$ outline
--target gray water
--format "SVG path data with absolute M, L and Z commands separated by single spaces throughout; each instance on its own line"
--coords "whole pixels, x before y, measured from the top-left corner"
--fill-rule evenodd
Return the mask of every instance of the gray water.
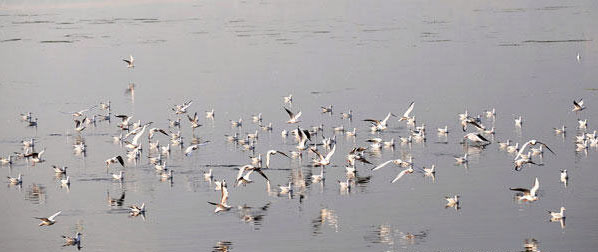
M 6 184 L 0 193 L 2 215 L 0 246 L 7 251 L 73 250 L 59 236 L 83 232 L 82 250 L 91 251 L 210 251 L 523 251 L 525 242 L 533 240 L 542 251 L 594 251 L 598 240 L 596 149 L 576 153 L 574 139 L 578 119 L 588 118 L 589 132 L 595 130 L 596 90 L 598 5 L 593 1 L 238 1 L 57 1 L 53 2 L 5 1 L 0 5 L 0 115 L 0 156 L 22 151 L 20 141 L 35 137 L 38 151 L 46 147 L 45 162 L 33 166 L 22 159 L 2 168 L 7 176 L 25 175 L 22 187 Z M 166 162 L 176 172 L 172 183 L 162 181 L 147 160 L 149 149 L 145 136 L 143 157 L 138 163 L 126 162 L 124 183 L 114 182 L 109 175 L 122 169 L 114 164 L 107 173 L 103 160 L 126 152 L 124 148 L 112 142 L 112 135 L 118 135 L 117 118 L 89 127 L 80 134 L 89 148 L 85 156 L 73 154 L 72 145 L 80 135 L 74 131 L 70 112 L 81 110 L 110 99 L 113 115 L 126 114 L 157 127 L 168 128 L 167 118 L 176 119 L 170 107 L 193 99 L 190 113 L 199 112 L 203 126 L 195 130 L 195 138 L 212 141 L 187 158 L 175 147 Z M 248 156 L 274 149 L 285 151 L 295 150 L 293 137 L 281 138 L 280 130 L 294 128 L 283 109 L 282 96 L 294 94 L 293 111 L 303 111 L 301 127 L 325 124 L 324 136 L 333 136 L 332 127 L 358 128 L 357 138 L 337 134 L 337 150 L 325 172 L 325 184 L 310 184 L 309 177 L 320 170 L 309 166 L 312 155 L 305 153 L 303 160 L 290 160 L 275 156 L 270 170 L 265 171 L 273 185 L 305 181 L 305 187 L 296 186 L 292 197 L 267 193 L 263 178 L 252 176 L 255 182 L 244 187 L 232 187 L 239 166 L 250 163 Z M 416 167 L 437 165 L 435 181 L 416 172 L 394 184 L 388 183 L 401 169 L 391 166 L 372 172 L 372 165 L 357 165 L 360 183 L 348 193 L 341 193 L 336 180 L 345 180 L 345 156 L 353 146 L 367 146 L 366 139 L 377 136 L 387 139 L 408 135 L 410 127 L 392 117 L 387 131 L 372 135 L 363 119 L 382 118 L 390 111 L 400 116 L 411 101 L 415 101 L 414 115 L 428 130 L 427 141 L 366 154 L 374 164 L 411 155 Z M 495 120 L 484 119 L 484 124 L 496 126 L 494 141 L 509 139 L 522 143 L 533 138 L 546 142 L 557 154 L 546 153 L 538 161 L 544 164 L 513 171 L 512 157 L 492 143 L 482 151 L 463 147 L 457 114 L 466 110 L 475 115 L 494 107 L 498 111 Z M 249 116 L 260 112 L 275 127 L 271 133 L 261 131 L 254 154 L 224 140 L 224 134 L 251 133 L 258 129 Z M 212 167 L 215 178 L 229 181 L 231 211 L 215 214 L 207 201 L 217 201 L 220 195 L 202 174 Z M 540 178 L 540 200 L 530 203 L 517 201 L 509 187 L 530 187 L 535 177 Z M 70 189 L 62 188 L 50 165 L 68 166 L 72 182 Z M 563 206 L 567 208 L 566 227 L 550 221 L 547 212 Z M 129 216 L 127 206 L 146 202 L 146 218 Z M 34 217 L 48 216 L 62 209 L 53 226 L 40 227 Z M 30 111 L 39 119 L 39 127 L 27 127 L 18 114 Z M 444 196 L 461 195 L 460 209 L 445 208 Z M 588 109 L 578 113 L 571 112 L 573 99 L 583 98 Z M 453 161 L 467 150 L 472 155 L 467 169 Z M 124 206 L 109 206 L 106 193 L 116 198 L 125 193 Z M 194 135 L 183 117 L 182 132 L 188 147 Z M 568 169 L 570 178 L 567 187 L 558 181 L 560 169 Z M 121 59 L 133 54 L 137 65 L 130 70 Z M 447 138 L 436 136 L 436 128 L 448 125 L 450 132 Z M 339 113 L 353 109 L 354 121 L 341 120 Z M 525 121 L 521 130 L 514 127 L 514 115 L 522 115 Z M 555 135 L 552 127 L 568 126 L 567 136 Z M 214 108 L 217 114 L 214 121 L 203 118 L 203 112 Z M 229 120 L 245 119 L 242 129 L 231 128 Z M 319 107 L 334 104 L 334 114 L 322 114 Z M 241 218 L 247 211 L 259 219 L 247 222 Z M 130 82 L 135 84 L 135 93 L 125 92 Z M 158 135 L 161 144 L 168 142 L 166 136 Z M 88 115 L 103 113 L 96 107 Z M 249 211 L 235 208 L 247 204 Z

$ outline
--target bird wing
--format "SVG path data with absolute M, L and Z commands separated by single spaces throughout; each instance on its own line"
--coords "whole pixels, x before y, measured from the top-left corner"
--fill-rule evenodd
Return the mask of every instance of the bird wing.
M 409 117 L 409 115 L 412 111 L 414 107 L 414 102 L 411 102 L 408 108 L 403 115 L 403 117 Z
M 480 134 L 476 134 L 477 137 L 486 142 L 491 142 L 489 140 L 484 137 L 484 136 Z
M 244 166 L 240 168 L 236 178 L 236 182 L 237 181 L 243 177 L 243 173 L 248 166 L 246 166 L 248 165 Z
M 223 186 L 221 189 L 221 205 L 226 205 L 227 203 L 227 202 L 229 195 L 228 190 L 226 186 Z
M 269 181 L 269 178 L 265 175 L 261 169 L 257 168 L 254 170 L 257 172 L 268 181 Z
M 530 190 L 525 188 L 509 188 L 509 190 L 516 191 L 518 191 L 526 193 L 530 192 Z
M 54 221 L 54 218 L 61 214 L 61 211 L 58 212 L 48 218 L 48 220 L 53 221 Z
M 293 118 L 296 120 L 302 115 L 302 113 L 300 110 Z
M 320 153 L 314 148 L 315 149 L 310 148 L 310 151 L 314 152 L 318 157 L 321 161 L 322 160 L 324 159 L 324 156 Z
M 127 59 L 123 59 L 123 61 L 129 64 L 131 64 L 131 61 Z
M 366 121 L 371 122 L 376 125 L 379 125 L 380 123 L 380 121 L 379 120 L 371 119 L 365 119 L 362 121 Z
M 408 169 L 406 169 L 402 171 L 391 181 L 391 183 L 395 183 L 397 181 L 403 176 L 407 173 Z
M 325 158 L 325 159 L 329 161 L 333 154 L 334 154 L 336 147 L 336 145 L 334 145 L 334 146 L 330 152 L 329 152 Z
M 519 156 L 520 158 L 520 156 L 528 145 L 529 145 L 531 141 L 527 141 L 520 149 L 514 160 L 516 160 Z
M 290 156 L 289 156 L 285 153 L 280 151 L 276 151 L 276 153 L 278 153 L 288 158 L 290 158 Z
M 545 143 L 539 142 L 537 142 L 546 148 L 552 153 L 556 155 Z
M 529 190 L 530 195 L 535 196 L 537 192 L 537 191 L 539 188 L 539 182 L 537 178 L 536 178 L 533 186 L 530 191 Z
M 372 171 L 378 170 L 379 169 L 385 166 L 393 161 L 394 160 L 390 160 L 388 161 L 387 161 L 373 168 Z
M 121 166 L 125 167 L 123 158 L 121 158 L 123 157 L 119 155 L 119 156 L 114 157 L 118 160 L 117 161 L 121 164 Z
M 294 115 L 290 110 L 285 107 L 283 107 L 288 114 L 291 119 L 295 116 Z

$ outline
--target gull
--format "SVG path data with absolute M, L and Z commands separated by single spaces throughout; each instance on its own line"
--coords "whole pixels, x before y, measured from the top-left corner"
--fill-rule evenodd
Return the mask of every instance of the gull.
M 564 134 L 566 131 L 566 126 L 563 125 L 561 128 L 554 128 L 555 134 Z
M 587 150 L 589 146 L 588 145 L 588 141 L 587 139 L 585 140 L 584 141 L 580 143 L 576 143 L 576 151 L 582 151 Z
M 464 113 L 460 114 L 458 114 L 459 120 L 463 121 L 464 120 L 469 117 L 468 110 L 466 109 Z
M 561 169 L 560 176 L 560 181 L 564 183 L 566 186 L 568 179 L 568 174 L 566 169 L 562 170 Z
M 336 132 L 343 132 L 345 131 L 344 126 L 340 125 L 342 126 L 334 127 L 333 126 L 333 131 Z
M 121 182 L 124 178 L 123 174 L 125 173 L 122 171 L 120 171 L 119 174 L 112 174 L 112 178 L 115 180 L 121 180 Z
M 466 140 L 469 140 L 476 143 L 488 144 L 491 142 L 479 133 L 469 133 L 462 137 Z
M 395 183 L 397 181 L 403 176 L 406 174 L 409 174 L 414 172 L 414 169 L 412 167 L 408 167 L 408 168 L 400 172 L 391 182 L 391 183 Z
M 566 218 L 565 214 L 564 213 L 566 209 L 564 208 L 566 207 L 561 207 L 560 210 L 560 212 L 556 212 L 547 210 L 548 214 L 550 215 L 552 220 L 558 220 Z
M 280 194 L 284 194 L 291 193 L 293 192 L 292 187 L 292 181 L 289 181 L 289 182 L 288 186 L 278 185 L 280 190 Z
M 117 162 L 121 164 L 121 166 L 125 167 L 124 164 L 124 162 L 122 156 L 118 155 L 120 156 L 117 156 L 110 158 L 106 160 L 105 161 L 107 168 L 113 163 L 117 163 Z
M 154 143 L 152 142 L 149 142 L 150 150 L 159 150 L 160 147 L 159 140 Z
M 302 112 L 300 111 L 296 114 L 295 114 L 285 107 L 283 107 L 288 114 L 290 118 L 287 122 L 287 123 L 292 124 L 297 123 L 300 121 L 298 120 L 302 114 Z
M 154 165 L 162 162 L 162 153 L 158 153 L 158 156 L 156 157 L 149 157 L 148 155 L 148 160 L 150 164 L 154 164 Z
M 8 155 L 8 157 L 1 157 L 0 160 L 0 164 L 4 165 L 7 164 L 11 165 L 13 163 L 12 158 L 13 160 L 13 156 L 12 155 Z
M 114 117 L 120 118 L 121 120 L 121 122 L 119 124 L 120 128 L 123 129 L 128 128 L 130 121 L 132 117 L 125 115 L 117 115 Z
M 381 144 L 384 141 L 380 138 L 372 138 L 374 139 L 369 139 L 365 141 L 368 142 L 372 143 L 371 146 L 372 149 L 380 149 L 382 147 Z
M 404 113 L 402 117 L 400 117 L 398 121 L 402 121 L 410 119 L 410 114 L 414 108 L 414 102 L 411 102 L 409 106 L 408 107 L 408 108 Z
M 573 107 L 572 112 L 578 112 L 583 110 L 587 107 L 582 106 L 584 105 L 583 99 L 579 99 L 581 100 L 578 102 L 574 100 L 573 101 L 574 109 Z
M 52 167 L 56 174 L 66 174 L 67 170 L 67 167 L 66 166 L 60 167 L 55 166 L 57 165 L 52 165 Z
M 37 153 L 38 152 L 34 152 L 29 154 L 25 154 L 24 157 L 27 158 L 31 158 L 31 159 L 34 164 L 37 163 L 43 162 L 42 156 L 45 151 L 45 147 L 41 152 Z
M 476 119 L 476 118 L 467 117 L 465 120 L 461 120 L 461 124 L 463 132 L 465 132 L 467 129 L 467 125 L 470 124 L 477 128 L 475 129 L 481 130 L 485 130 L 485 126 L 481 125 Z
M 412 141 L 412 137 L 411 135 L 407 137 L 399 137 L 400 140 L 402 144 L 411 143 Z
M 458 164 L 463 164 L 468 163 L 468 154 L 466 153 L 465 152 L 464 156 L 460 157 L 456 157 L 454 158 Z
M 129 57 L 129 59 L 121 59 L 128 64 L 127 66 L 128 68 L 132 68 L 136 65 L 134 65 L 134 60 L 135 60 L 131 54 Z
M 330 160 L 335 151 L 336 147 L 336 145 L 334 145 L 331 151 L 325 156 L 324 156 L 314 149 L 309 149 L 317 155 L 317 159 L 313 159 L 314 166 L 320 165 L 321 166 L 325 166 L 330 164 Z
M 431 168 L 429 168 L 423 167 L 424 175 L 426 176 L 430 176 L 434 177 L 435 173 L 435 165 L 432 165 Z
M 578 119 L 578 128 L 581 129 L 586 129 L 587 127 L 587 119 L 584 120 Z
M 96 107 L 95 105 L 91 107 L 86 109 L 74 112 L 69 113 L 74 117 L 80 117 L 84 115 L 85 113 L 86 112 Z
M 528 141 L 521 147 L 521 148 L 518 153 L 516 157 L 514 158 L 517 159 L 529 144 L 529 146 L 535 146 L 536 144 L 540 144 L 540 145 L 545 147 L 547 149 L 552 153 L 556 155 L 546 144 L 536 140 L 537 139 L 533 139 Z
M 346 136 L 353 136 L 353 137 L 357 135 L 356 132 L 356 128 L 355 129 L 354 127 L 352 131 L 347 131 L 345 132 Z
M 169 155 L 170 153 L 170 144 L 166 144 L 166 146 L 161 146 L 161 154 L 165 155 Z
M 352 180 L 348 179 L 345 181 L 337 181 L 339 185 L 341 191 L 346 191 L 350 190 L 351 186 L 351 181 Z
M 250 139 L 258 139 L 259 136 L 258 131 L 259 130 L 255 130 L 255 133 L 247 133 L 247 137 Z
M 323 166 L 321 166 L 321 170 L 320 174 L 315 174 L 311 176 L 312 182 L 313 183 L 318 183 L 324 180 L 323 171 Z
M 483 112 L 485 113 L 487 118 L 492 118 L 496 116 L 496 113 L 495 108 L 492 108 L 492 110 L 487 110 Z
M 321 106 L 322 112 L 323 113 L 332 113 L 333 109 L 333 105 L 329 105 L 328 107 Z
M 348 110 L 350 111 L 346 113 L 344 112 L 341 113 L 341 119 L 347 119 L 352 120 L 353 115 L 352 110 Z
M 285 104 L 291 104 L 293 101 L 293 96 L 294 95 L 290 94 L 287 96 L 283 97 L 283 100 Z
M 145 131 L 147 126 L 147 124 L 142 127 L 138 134 L 137 132 L 133 138 L 132 142 L 125 141 L 126 145 L 126 147 L 130 149 L 134 149 L 140 146 L 139 144 L 139 140 Z
M 252 120 L 255 124 L 256 123 L 262 122 L 262 113 L 258 113 L 257 115 L 252 115 Z
M 210 202 L 208 201 L 209 204 L 217 206 L 216 207 L 216 210 L 215 208 L 214 213 L 217 213 L 221 211 L 227 211 L 232 208 L 227 203 L 227 202 L 229 195 L 225 180 L 222 180 L 221 187 L 221 192 L 220 203 Z
M 83 131 L 86 127 L 82 122 L 83 120 L 84 122 L 86 118 L 85 117 L 82 121 L 76 120 L 74 120 L 75 124 L 75 129 L 78 133 L 79 132 Z
M 460 203 L 459 200 L 460 196 L 458 195 L 454 195 L 456 196 L 450 197 L 449 196 L 445 197 L 447 203 L 445 207 L 458 207 L 459 203 Z
M 237 121 L 230 120 L 232 127 L 242 127 L 242 118 L 241 118 Z
M 178 120 L 174 120 L 168 119 L 169 123 L 169 127 L 173 127 L 172 128 L 176 127 L 180 127 L 181 119 L 181 118 L 176 119 Z
M 197 114 L 197 112 L 196 111 L 193 117 L 192 117 L 188 115 L 187 116 L 188 119 L 191 124 L 192 125 L 190 125 L 192 129 L 198 128 L 199 127 L 203 125 L 199 124 L 199 118 Z
M 252 180 L 248 178 L 252 172 L 255 171 L 257 172 L 269 182 L 269 178 L 265 175 L 261 169 L 261 168 L 253 166 L 254 165 L 245 165 L 240 168 L 235 182 L 237 186 L 241 185 L 242 184 L 247 184 L 252 182 Z M 244 175 L 242 174 L 246 171 L 248 172 L 244 174 Z
M 404 167 L 410 167 L 412 164 L 412 162 L 408 161 L 404 161 L 400 159 L 393 159 L 395 160 L 390 160 L 383 163 L 371 169 L 374 171 L 380 169 L 389 164 L 392 163 L 399 166 Z
M 521 158 L 518 159 L 514 161 L 515 170 L 519 171 L 523 165 L 528 164 L 532 164 L 540 166 L 544 165 L 542 164 L 538 164 L 532 161 L 529 156 L 530 155 L 531 155 L 528 151 L 528 154 L 524 156 L 522 153 Z
M 168 170 L 167 167 L 167 165 L 165 161 L 164 163 L 160 164 L 157 164 L 153 167 L 158 171 L 163 171 Z
M 8 180 L 10 181 L 8 182 L 14 185 L 22 184 L 22 175 L 19 173 L 17 177 L 11 177 L 7 176 Z
M 261 153 L 258 153 L 258 155 L 253 157 L 250 157 L 252 165 L 257 165 L 255 166 L 261 167 L 262 165 L 262 160 Z
M 39 226 L 49 226 L 55 224 L 56 220 L 55 219 L 57 216 L 61 214 L 61 210 L 53 215 L 47 218 L 43 217 L 35 217 L 33 218 L 41 220 L 41 224 L 40 222 Z
M 61 181 L 61 185 L 64 186 L 69 187 L 70 185 L 70 176 L 67 176 L 66 179 L 62 179 Z
M 61 236 L 64 240 L 65 238 L 65 244 L 62 246 L 71 246 L 80 245 L 81 239 L 81 235 L 83 235 L 79 232 L 77 232 L 74 237 Z
M 519 151 L 519 143 L 514 144 L 516 145 L 511 146 L 507 146 L 506 150 L 507 150 L 508 153 L 514 153 Z
M 537 195 L 537 191 L 539 188 L 539 182 L 537 176 L 536 178 L 533 186 L 531 189 L 521 188 L 508 188 L 513 191 L 518 191 L 522 193 L 522 195 L 518 195 L 518 199 L 521 200 L 531 201 L 535 201 L 538 199 Z
M 86 146 L 84 142 L 82 142 L 78 144 L 74 144 L 73 147 L 73 151 L 79 154 L 80 153 L 86 152 Z
M 444 128 L 438 128 L 437 130 L 439 134 L 448 134 L 449 130 L 448 132 L 448 127 L 446 124 Z
M 523 121 L 521 116 L 518 116 L 518 118 L 515 118 L 515 126 L 519 128 L 523 127 L 522 126 Z
M 132 204 L 129 208 L 130 213 L 132 216 L 136 216 L 141 214 L 141 215 L 145 214 L 146 209 L 145 208 L 145 203 L 142 203 L 141 206 L 133 205 Z
M 322 141 L 323 146 L 327 149 L 330 149 L 331 145 L 336 144 L 336 136 L 335 134 L 333 138 L 327 137 L 329 138 L 324 138 L 324 135 Z
M 538 148 L 531 148 L 532 155 L 535 156 L 539 155 L 543 155 L 544 151 L 543 150 L 543 145 L 539 145 L 541 146 Z
M 227 141 L 231 142 L 235 142 L 238 141 L 239 137 L 238 139 L 238 134 L 236 131 L 234 135 L 226 135 L 225 133 L 224 137 L 225 136 Z
M 484 134 L 490 135 L 494 135 L 495 133 L 495 129 L 493 126 L 491 129 L 487 130 L 483 130 Z
M 20 143 L 22 143 L 24 148 L 29 148 L 29 147 L 33 148 L 35 146 L 35 142 L 34 138 L 29 139 L 31 140 L 24 140 Z
M 308 149 L 307 148 L 307 141 L 310 140 L 311 142 L 311 135 L 308 130 L 304 130 L 299 128 L 297 130 L 299 138 L 299 142 L 297 148 L 297 149 L 302 150 Z
M 30 112 L 25 113 L 27 114 L 20 114 L 21 120 L 24 121 L 31 121 L 32 117 L 32 113 Z
M 184 103 L 181 105 L 175 105 L 172 109 L 175 113 L 176 114 L 182 114 L 187 113 L 187 109 L 192 105 L 193 101 L 192 100 L 188 100 L 190 101 Z
M 281 131 L 281 136 L 283 137 L 287 137 L 289 133 L 287 133 L 289 132 L 285 129 Z
M 165 136 L 169 136 L 169 135 L 164 129 L 158 128 L 151 128 L 149 131 L 148 136 L 148 140 L 149 138 L 150 142 L 156 132 L 159 132 L 165 135 Z
M 373 164 L 367 160 L 366 159 L 363 155 L 362 152 L 365 151 L 365 148 L 353 148 L 347 155 L 347 160 L 350 165 L 353 166 L 355 165 L 355 161 L 359 161 L 363 163 L 369 164 Z
M 389 112 L 387 116 L 381 121 L 373 119 L 366 119 L 363 121 L 367 121 L 372 123 L 371 130 L 374 131 L 381 131 L 387 129 L 387 122 L 391 115 L 392 116 L 396 116 L 390 112 Z
M 199 146 L 207 145 L 206 144 L 210 142 L 208 141 L 205 142 L 200 144 L 198 144 L 192 145 L 186 148 L 184 152 L 185 156 L 189 156 L 191 155 L 193 151 L 197 150 Z
M 267 131 L 272 131 L 273 129 L 272 122 L 271 122 L 267 125 L 261 125 L 260 123 L 259 127 L 260 126 L 262 130 Z
M 346 177 L 349 179 L 354 179 L 356 176 L 356 168 L 354 166 L 348 165 L 349 166 L 345 166 L 346 173 Z
M 215 111 L 212 107 L 211 111 L 205 111 L 205 117 L 209 119 L 214 119 L 215 115 Z
M 210 168 L 208 172 L 204 172 L 203 175 L 205 181 L 211 181 L 213 178 L 212 170 L 214 170 Z
M 106 102 L 100 102 L 100 104 L 99 105 L 102 110 L 106 110 L 110 111 L 111 107 L 111 101 L 109 100 Z
M 216 181 L 214 182 L 215 186 L 214 190 L 216 191 L 220 191 L 222 187 L 222 181 Z
M 173 177 L 173 171 L 175 171 L 171 169 L 171 170 L 167 171 L 169 172 L 163 171 L 161 174 L 161 179 L 164 180 L 171 180 Z
M 273 155 L 280 154 L 288 158 L 291 158 L 285 153 L 280 151 L 274 150 L 269 150 L 266 154 L 266 168 L 269 168 L 270 162 L 270 157 Z
M 510 146 L 511 140 L 509 139 L 508 138 L 506 142 L 500 142 L 500 141 L 498 142 L 500 150 L 501 149 L 505 149 Z

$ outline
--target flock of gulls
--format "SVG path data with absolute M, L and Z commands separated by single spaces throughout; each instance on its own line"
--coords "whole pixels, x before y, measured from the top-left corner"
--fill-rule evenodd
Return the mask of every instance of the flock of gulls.
M 401 159 L 393 159 L 375 164 L 368 160 L 368 154 L 377 152 L 385 148 L 393 148 L 397 145 L 408 145 L 426 140 L 428 129 L 425 124 L 418 124 L 414 114 L 415 102 L 411 102 L 400 117 L 389 111 L 383 118 L 360 118 L 366 134 L 372 134 L 364 143 L 357 143 L 346 153 L 343 164 L 332 164 L 332 157 L 337 154 L 336 135 L 343 134 L 350 138 L 362 133 L 357 128 L 346 129 L 342 126 L 335 127 L 322 125 L 309 126 L 302 120 L 302 111 L 293 110 L 294 96 L 289 94 L 281 100 L 281 112 L 288 115 L 287 121 L 265 123 L 261 113 L 251 116 L 251 123 L 248 127 L 242 118 L 229 121 L 233 132 L 222 140 L 233 143 L 241 149 L 256 153 L 256 144 L 260 139 L 260 131 L 273 132 L 273 124 L 280 125 L 282 138 L 293 138 L 297 146 L 291 150 L 268 150 L 252 156 L 236 171 L 225 174 L 225 169 L 205 171 L 203 175 L 206 181 L 214 182 L 214 190 L 219 191 L 219 199 L 206 202 L 213 205 L 215 213 L 232 210 L 233 206 L 229 204 L 229 182 L 225 181 L 224 176 L 236 177 L 231 186 L 240 189 L 254 182 L 256 173 L 264 183 L 267 195 L 293 195 L 295 190 L 304 190 L 306 183 L 317 184 L 327 180 L 326 171 L 331 166 L 344 166 L 346 170 L 345 177 L 329 178 L 336 182 L 341 193 L 347 193 L 361 181 L 358 172 L 370 172 L 374 177 L 378 170 L 391 166 L 398 168 L 397 176 L 388 180 L 389 184 L 401 182 L 401 178 L 417 172 L 434 179 L 436 174 L 436 165 L 422 166 L 416 164 L 411 156 Z M 127 176 L 126 169 L 133 169 L 128 164 L 143 161 L 142 151 L 148 150 L 147 161 L 164 181 L 172 181 L 175 172 L 168 165 L 171 149 L 178 148 L 186 159 L 211 142 L 193 138 L 188 146 L 181 133 L 184 129 L 194 132 L 202 126 L 200 116 L 193 109 L 193 100 L 169 108 L 174 119 L 168 119 L 163 128 L 153 127 L 153 122 L 143 122 L 125 114 L 113 115 L 110 100 L 70 114 L 73 119 L 73 134 L 84 134 L 87 127 L 94 127 L 101 121 L 118 120 L 118 134 L 111 136 L 114 143 L 122 145 L 122 153 L 114 156 L 106 156 L 104 164 L 107 170 L 117 168 L 116 172 L 108 174 L 113 181 L 124 181 Z M 466 111 L 456 117 L 461 127 L 452 131 L 447 125 L 433 130 L 441 137 L 456 133 L 464 135 L 461 144 L 482 150 L 494 142 L 495 129 L 486 127 L 484 123 L 496 121 L 496 109 L 491 109 L 475 116 Z M 514 170 L 520 170 L 526 166 L 543 165 L 534 157 L 544 155 L 544 151 L 557 155 L 546 143 L 537 139 L 531 139 L 521 144 L 508 140 L 495 142 L 499 149 L 511 153 Z M 307 157 L 311 160 L 311 165 L 316 171 L 309 177 L 298 181 L 294 180 L 285 181 L 273 188 L 268 174 L 274 158 L 302 160 Z M 0 164 L 11 167 L 17 162 L 35 165 L 46 161 L 45 148 L 40 148 L 36 138 L 30 138 L 22 141 L 22 151 L 14 152 L 0 158 Z M 587 120 L 577 120 L 580 134 L 576 136 L 576 151 L 582 151 L 598 146 L 598 134 L 587 132 Z M 529 179 L 534 182 L 528 187 L 510 187 L 518 201 L 533 202 L 539 200 L 540 181 L 537 177 Z M 388 139 L 389 134 L 382 134 L 394 123 L 405 123 L 410 133 L 406 136 Z M 52 165 L 53 172 L 60 178 L 60 185 L 69 188 L 72 181 L 67 166 Z M 565 209 L 563 205 L 558 211 L 548 211 L 548 218 L 552 221 L 559 221 L 564 229 Z M 39 226 L 53 226 L 62 212 L 58 211 L 48 217 L 34 217 L 40 220 Z M 28 112 L 20 115 L 20 119 L 30 127 L 41 127 L 33 113 Z M 460 209 L 461 195 L 445 195 L 446 207 Z M 142 202 L 137 205 L 130 205 L 129 210 L 131 216 L 145 216 L 146 204 Z M 81 232 L 72 237 L 63 236 L 65 246 L 81 246 Z M 75 154 L 85 154 L 88 146 L 81 137 L 72 146 Z M 9 176 L 7 181 L 10 185 L 22 186 L 26 174 L 16 173 L 16 176 Z M 469 160 L 468 153 L 454 157 L 455 164 L 467 167 Z M 124 205 L 124 193 L 118 198 L 112 198 L 108 192 L 109 206 Z M 586 109 L 582 100 L 573 101 L 572 112 L 579 113 Z M 340 121 L 357 119 L 352 110 L 340 113 Z M 567 170 L 563 169 L 560 174 L 553 174 L 566 186 L 568 179 Z M 205 120 L 217 120 L 213 109 L 205 112 Z M 514 117 L 514 127 L 521 128 L 524 122 L 522 116 Z M 133 70 L 135 60 L 132 56 L 122 60 Z M 333 113 L 333 105 L 321 107 L 320 113 Z M 554 128 L 555 134 L 565 135 L 566 126 Z M 242 128 L 257 126 L 255 131 L 240 133 Z M 102 110 L 102 114 L 91 115 L 93 110 Z M 323 133 L 333 131 L 332 137 L 325 137 Z M 134 85 L 129 85 L 128 92 L 134 92 Z M 243 219 L 251 220 L 253 216 L 244 216 Z

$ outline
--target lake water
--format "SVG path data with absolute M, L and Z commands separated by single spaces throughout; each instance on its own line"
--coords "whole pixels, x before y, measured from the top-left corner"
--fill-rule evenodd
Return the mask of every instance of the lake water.
M 7 176 L 24 175 L 22 187 L 6 184 L 0 191 L 0 211 L 5 215 L 1 229 L 0 247 L 7 251 L 70 250 L 59 236 L 83 232 L 82 250 L 93 251 L 282 251 L 524 251 L 527 242 L 544 251 L 594 251 L 598 245 L 598 196 L 596 148 L 583 152 L 574 151 L 577 119 L 588 119 L 588 133 L 598 125 L 596 112 L 598 7 L 595 1 L 340 1 L 212 1 L 105 1 L 3 1 L 0 5 L 0 115 L 0 156 L 23 151 L 20 141 L 35 137 L 37 152 L 46 147 L 44 162 L 33 166 L 22 159 L 2 168 Z M 153 121 L 153 127 L 169 128 L 167 119 L 177 119 L 170 107 L 193 99 L 189 112 L 198 112 L 203 126 L 192 132 L 184 116 L 181 130 L 187 147 L 194 136 L 209 143 L 187 157 L 175 146 L 166 162 L 175 172 L 172 183 L 162 181 L 146 158 L 150 153 L 146 137 L 140 138 L 145 150 L 139 163 L 126 162 L 124 183 L 114 182 L 109 175 L 122 169 L 115 164 L 107 171 L 103 160 L 126 152 L 124 148 L 112 142 L 112 136 L 119 134 L 117 118 L 88 127 L 80 135 L 87 145 L 87 155 L 74 155 L 72 145 L 78 138 L 70 113 L 111 100 L 112 115 L 125 114 L 143 122 Z M 281 129 L 293 130 L 297 125 L 288 125 L 282 97 L 293 93 L 292 111 L 302 111 L 302 128 L 325 124 L 324 136 L 333 136 L 332 127 L 358 128 L 356 138 L 337 134 L 337 148 L 322 184 L 312 184 L 308 179 L 320 169 L 309 166 L 313 155 L 305 152 L 302 160 L 274 156 L 268 174 L 273 190 L 292 179 L 296 183 L 292 197 L 267 193 L 263 177 L 251 175 L 255 182 L 244 187 L 233 187 L 238 167 L 251 163 L 248 157 L 274 148 L 286 152 L 296 149 L 293 137 L 281 138 Z M 393 184 L 388 182 L 402 169 L 392 165 L 373 172 L 370 165 L 357 164 L 359 182 L 349 193 L 341 193 L 337 180 L 345 180 L 345 155 L 355 146 L 369 146 L 365 140 L 376 136 L 387 140 L 409 135 L 409 126 L 391 117 L 388 131 L 371 135 L 367 118 L 382 119 L 389 111 L 400 116 L 412 100 L 418 124 L 426 123 L 428 141 L 365 154 L 373 164 L 412 155 L 415 167 L 437 165 L 435 181 L 416 171 Z M 492 142 L 483 151 L 464 147 L 457 114 L 466 110 L 475 115 L 496 107 L 496 120 L 483 119 L 483 124 L 497 128 Z M 545 153 L 540 165 L 513 170 L 513 155 L 499 150 L 497 142 L 509 139 L 522 144 L 531 138 L 545 142 L 557 154 Z M 251 122 L 251 115 L 262 112 L 265 123 L 273 122 L 273 132 L 260 131 L 254 154 L 226 141 L 223 134 L 252 133 L 260 127 Z M 228 180 L 232 210 L 216 214 L 207 201 L 218 201 L 221 192 L 214 191 L 214 184 L 204 181 L 202 173 L 212 167 L 215 178 Z M 518 202 L 508 187 L 530 187 L 535 177 L 541 182 L 538 202 Z M 50 166 L 68 166 L 72 182 L 70 189 L 63 188 Z M 550 221 L 546 210 L 556 210 L 562 206 L 567 208 L 566 226 Z M 46 217 L 62 209 L 55 225 L 41 228 L 33 217 Z M 127 206 L 146 203 L 146 218 L 129 216 Z M 34 128 L 19 120 L 19 114 L 31 111 L 39 122 Z M 461 195 L 460 209 L 445 208 L 445 196 Z M 113 198 L 125 194 L 124 206 L 110 206 L 106 200 L 108 191 Z M 588 109 L 571 113 L 573 99 L 583 98 Z M 453 157 L 470 153 L 469 166 L 456 165 Z M 570 179 L 566 188 L 559 180 L 559 170 L 568 169 Z M 436 127 L 449 126 L 448 137 L 437 137 Z M 340 120 L 340 113 L 352 109 L 354 121 Z M 136 67 L 128 69 L 122 59 L 134 55 Z M 553 127 L 567 126 L 567 136 L 554 135 Z M 232 128 L 229 121 L 243 117 L 243 128 Z M 333 115 L 320 113 L 320 106 L 334 105 Z M 522 114 L 524 121 L 522 129 L 515 128 L 514 117 Z M 204 111 L 215 108 L 215 120 L 204 119 Z M 165 145 L 169 138 L 159 134 L 155 138 Z M 126 92 L 129 83 L 135 83 L 135 93 Z M 242 219 L 245 214 L 258 217 L 254 220 Z M 96 107 L 88 115 L 104 113 Z M 239 210 L 243 204 L 253 208 Z

